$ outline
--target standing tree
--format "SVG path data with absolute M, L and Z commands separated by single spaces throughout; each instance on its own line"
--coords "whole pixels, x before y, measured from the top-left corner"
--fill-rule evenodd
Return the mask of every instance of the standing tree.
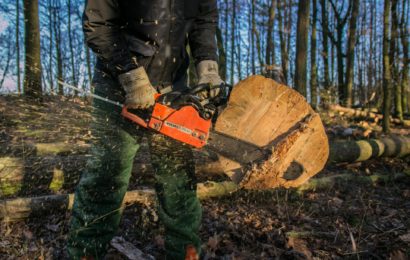
M 16 0 L 16 28 L 15 32 L 16 44 L 16 64 L 17 84 L 17 89 L 19 94 L 21 94 L 21 76 L 20 67 L 20 45 L 19 41 L 20 29 L 19 31 L 20 23 L 20 0 Z
M 398 39 L 399 35 L 398 26 L 399 26 L 397 8 L 398 10 L 398 0 L 391 0 L 391 22 L 392 20 L 391 29 L 390 54 L 391 72 L 391 76 L 394 83 L 394 100 L 395 116 L 402 120 L 403 120 L 402 97 L 402 91 L 400 83 L 397 62 L 398 58 L 397 53 L 398 55 Z
M 400 37 L 403 49 L 403 66 L 401 74 L 402 74 L 401 84 L 402 100 L 402 106 L 403 110 L 410 112 L 410 109 L 408 100 L 410 97 L 410 83 L 409 79 L 410 69 L 409 43 L 407 31 L 408 21 L 408 16 L 405 15 L 405 4 L 406 0 L 402 0 L 402 12 L 400 26 Z
M 316 53 L 317 41 L 316 37 L 317 33 L 317 27 L 316 29 L 317 21 L 317 0 L 312 0 L 312 25 L 311 46 L 311 77 L 310 81 L 311 93 L 311 104 L 313 108 L 317 108 L 317 97 L 318 93 L 317 74 Z
M 349 0 L 351 1 L 350 5 L 352 6 L 352 12 L 349 24 L 348 42 L 347 49 L 347 57 L 346 80 L 345 89 L 346 93 L 345 102 L 345 106 L 351 107 L 353 102 L 353 87 L 354 75 L 355 53 L 356 37 L 357 19 L 359 12 L 360 0 Z
M 341 1 L 342 5 L 339 9 L 336 5 L 335 0 L 329 0 L 335 17 L 336 37 L 332 34 L 328 28 L 326 29 L 328 33 L 329 38 L 333 44 L 332 47 L 336 47 L 337 66 L 338 84 L 339 103 L 341 104 L 345 103 L 347 92 L 345 88 L 344 81 L 344 62 L 343 43 L 345 28 L 349 15 L 350 11 L 352 5 L 350 4 L 347 12 L 343 15 L 343 11 L 345 5 L 345 1 Z
M 73 83 L 76 87 L 77 85 L 77 80 L 75 66 L 74 55 L 75 57 L 74 50 L 72 35 L 71 21 L 72 11 L 71 13 L 72 8 L 71 4 L 71 0 L 69 0 L 67 1 L 68 19 L 68 26 L 67 24 L 68 30 L 68 38 L 70 53 L 71 71 L 71 75 L 72 85 Z M 75 93 L 76 96 L 78 94 L 76 90 Z
M 288 79 L 289 57 L 288 46 L 287 44 L 289 36 L 289 22 L 288 22 L 291 18 L 291 14 L 290 17 L 285 17 L 284 16 L 285 13 L 284 10 L 286 6 L 286 1 L 282 0 L 283 1 L 279 0 L 278 5 L 277 3 L 278 9 L 278 16 L 279 36 L 280 40 L 281 58 L 281 63 L 283 75 L 284 75 L 285 83 L 287 83 Z M 291 9 L 290 5 L 287 9 Z
M 298 6 L 297 36 L 296 49 L 296 63 L 295 80 L 295 84 L 296 90 L 306 97 L 307 95 L 307 54 L 308 38 L 309 24 L 310 4 L 310 0 L 300 0 Z
M 390 31 L 390 8 L 391 4 L 390 0 L 385 0 L 384 4 L 384 8 L 383 23 L 384 24 L 383 31 L 383 95 L 384 93 L 383 100 L 383 131 L 387 133 L 390 132 L 390 121 L 391 99 L 391 69 L 389 55 Z
M 230 74 L 231 84 L 234 84 L 234 69 L 235 61 L 234 57 L 235 51 L 235 29 L 236 11 L 236 0 L 233 0 L 232 3 L 232 9 L 231 28 L 231 61 Z
M 321 0 L 321 12 L 322 16 L 321 19 L 322 35 L 322 39 L 323 51 L 322 49 L 323 64 L 324 72 L 323 70 L 324 78 L 324 89 L 326 90 L 326 94 L 323 97 L 323 103 L 325 104 L 329 101 L 326 99 L 328 99 L 330 88 L 329 68 L 328 45 L 328 27 L 329 29 L 328 22 L 327 9 L 326 0 Z
M 266 65 L 271 65 L 275 63 L 275 54 L 273 36 L 274 27 L 274 23 L 276 7 L 276 0 L 270 0 L 271 3 L 269 7 L 269 15 L 267 33 L 266 57 L 265 59 Z
M 39 19 L 38 4 L 38 0 L 24 0 L 24 13 L 25 35 L 25 68 L 24 89 L 24 93 L 29 96 L 36 97 L 40 96 L 42 94 L 41 69 L 40 40 Z

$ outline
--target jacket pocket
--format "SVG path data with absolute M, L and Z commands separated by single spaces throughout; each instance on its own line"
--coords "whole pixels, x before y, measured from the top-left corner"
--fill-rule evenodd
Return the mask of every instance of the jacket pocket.
M 140 55 L 148 57 L 154 56 L 157 50 L 157 47 L 150 44 L 132 35 L 125 33 L 124 32 L 124 36 L 127 42 L 128 47 L 130 51 L 138 55 L 139 56 Z

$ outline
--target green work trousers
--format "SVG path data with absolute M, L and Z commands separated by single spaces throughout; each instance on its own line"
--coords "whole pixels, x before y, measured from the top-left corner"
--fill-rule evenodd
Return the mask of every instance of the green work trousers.
M 148 138 L 152 164 L 155 171 L 156 183 L 155 187 L 158 200 L 158 211 L 159 219 L 165 227 L 165 244 L 167 259 L 184 259 L 186 245 L 194 245 L 199 253 L 201 244 L 198 234 L 202 212 L 200 203 L 196 196 L 196 187 L 194 163 L 190 147 L 186 145 L 159 134 L 140 128 L 120 115 L 121 108 L 111 104 L 95 99 L 93 103 L 93 120 L 91 125 L 93 140 L 91 154 L 76 190 L 68 240 L 68 251 L 71 259 L 78 259 L 82 256 L 92 256 L 96 259 L 102 258 L 119 225 L 121 216 L 121 205 L 129 183 L 134 158 L 138 150 L 143 134 Z M 124 94 L 117 81 L 98 70 L 94 77 L 95 94 L 103 96 L 122 103 Z

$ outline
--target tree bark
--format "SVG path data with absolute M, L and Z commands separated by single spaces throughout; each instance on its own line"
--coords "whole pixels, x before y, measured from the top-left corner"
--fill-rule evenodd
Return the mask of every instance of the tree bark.
M 274 54 L 275 56 L 274 47 L 273 36 L 276 7 L 277 2 L 276 0 L 272 0 L 270 1 L 269 12 L 268 24 L 267 33 L 267 39 L 266 54 L 265 61 L 266 65 L 272 65 L 276 62 L 274 62 L 275 59 Z
M 383 30 L 383 95 L 384 93 L 383 100 L 383 132 L 390 132 L 390 122 L 389 117 L 390 119 L 391 101 L 391 64 L 389 55 L 390 39 L 390 20 L 391 0 L 385 0 L 384 6 L 383 25 L 384 23 Z
M 74 194 L 65 194 L 63 195 L 52 195 L 28 198 L 19 198 L 0 201 L 0 220 L 4 222 L 10 222 L 22 220 L 31 217 L 39 216 L 45 212 L 49 213 L 53 211 L 71 210 L 74 202 Z M 207 182 L 198 184 L 197 193 L 198 198 L 202 200 L 208 199 L 214 197 L 218 197 L 229 194 L 236 191 L 239 187 L 238 185 L 232 182 Z M 138 190 L 128 191 L 125 196 L 123 202 L 123 208 L 127 205 L 138 203 L 145 204 L 150 204 L 155 202 L 155 190 L 145 189 L 147 190 Z
M 391 75 L 393 83 L 394 88 L 391 90 L 394 90 L 394 111 L 395 116 L 402 120 L 403 120 L 402 98 L 402 94 L 400 81 L 399 77 L 397 61 L 398 57 L 398 40 L 399 36 L 398 21 L 398 0 L 391 0 L 391 27 L 390 54 L 389 52 L 390 57 Z
M 323 75 L 324 73 L 324 88 L 326 92 L 323 98 L 323 104 L 327 104 L 329 102 L 330 90 L 329 68 L 329 64 L 328 49 L 329 49 L 328 44 L 329 39 L 328 38 L 328 15 L 327 9 L 326 0 L 321 0 L 321 4 L 322 24 L 322 43 L 323 47 L 322 54 L 324 67 Z
M 62 195 L 51 195 L 38 197 L 20 198 L 6 200 L 0 201 L 0 221 L 5 222 L 13 222 L 20 221 L 32 217 L 38 217 L 45 213 L 49 214 L 54 211 L 64 211 L 71 210 L 74 202 L 74 194 L 64 194 Z M 405 174 L 387 175 L 377 174 L 369 176 L 360 176 L 349 174 L 342 174 L 312 179 L 296 189 L 298 193 L 321 190 L 325 189 L 329 189 L 338 184 L 349 184 L 354 183 L 365 184 L 369 184 L 373 185 L 381 182 L 386 183 L 393 180 L 396 181 L 409 177 Z M 239 186 L 233 182 L 207 182 L 198 185 L 197 192 L 198 199 L 204 200 L 216 197 L 226 196 L 240 190 Z M 155 201 L 155 191 L 150 189 L 143 190 L 134 190 L 126 192 L 123 202 L 122 208 L 130 205 L 138 203 L 146 205 L 152 205 Z
M 25 95 L 34 97 L 38 97 L 42 95 L 41 67 L 40 39 L 39 17 L 38 6 L 38 0 L 24 0 L 24 9 L 25 31 L 25 70 L 24 87 L 24 91 Z
M 16 0 L 16 29 L 15 33 L 16 43 L 16 68 L 17 82 L 17 86 L 18 94 L 21 94 L 21 81 L 20 62 L 20 40 L 19 42 L 20 36 L 20 0 Z
M 68 26 L 67 24 L 68 30 L 68 38 L 70 53 L 71 70 L 72 80 L 72 84 L 76 87 L 78 83 L 76 77 L 75 63 L 74 59 L 75 57 L 73 43 L 72 35 L 71 22 L 71 14 L 72 16 L 71 9 L 71 0 L 69 0 L 67 1 L 68 21 Z M 78 91 L 75 91 L 74 94 L 76 96 L 78 95 Z
M 410 71 L 410 67 L 409 44 L 409 39 L 407 35 L 407 30 L 406 30 L 408 22 L 409 21 L 404 18 L 406 17 L 405 12 L 405 0 L 403 0 L 402 9 L 402 13 L 400 27 L 400 37 L 403 50 L 403 66 L 401 74 L 402 76 L 401 84 L 402 90 L 402 107 L 404 112 L 410 112 L 410 108 L 409 106 L 408 99 L 410 99 L 410 82 L 409 77 Z
M 62 58 L 61 41 L 61 30 L 60 23 L 61 19 L 60 14 L 60 5 L 56 4 L 54 8 L 53 17 L 54 31 L 54 35 L 56 51 L 57 71 L 58 90 L 58 94 L 62 96 L 64 93 L 63 85 L 59 82 L 63 82 L 63 62 Z
M 402 136 L 392 136 L 379 139 L 375 139 L 355 141 L 345 141 L 335 142 L 331 144 L 329 159 L 329 163 L 354 162 L 358 162 L 368 160 L 372 158 L 383 157 L 402 157 L 406 156 L 410 154 L 410 138 Z
M 219 71 L 221 77 L 225 82 L 226 80 L 226 73 L 227 69 L 226 58 L 226 53 L 224 47 L 223 39 L 222 37 L 222 33 L 219 27 L 218 26 L 216 37 L 217 35 L 217 40 L 219 56 L 219 66 L 220 70 Z
M 51 0 L 48 0 L 48 6 L 47 4 L 48 10 L 48 18 L 49 26 L 48 24 L 49 34 L 49 67 L 48 69 L 49 77 L 50 83 L 49 81 L 50 87 L 50 92 L 53 93 L 54 93 L 54 88 L 53 65 L 53 6 L 52 8 Z
M 318 104 L 317 103 L 318 88 L 317 79 L 317 65 L 316 61 L 317 43 L 317 10 L 317 0 L 312 0 L 312 26 L 311 47 L 311 77 L 310 81 L 311 95 L 311 103 L 312 107 L 316 109 Z
M 289 34 L 287 27 L 286 29 L 284 23 L 283 11 L 286 2 L 282 0 L 278 2 L 278 11 L 277 9 L 278 15 L 279 35 L 280 40 L 281 60 L 281 65 L 284 78 L 285 82 L 283 83 L 287 84 L 288 78 L 289 57 L 288 51 L 287 48 L 287 38 Z M 286 34 L 287 36 L 284 35 Z
M 255 12 L 256 0 L 252 0 L 251 3 L 251 23 L 250 28 L 251 26 L 251 59 L 252 75 L 254 75 L 256 74 L 256 70 L 255 61 L 256 60 L 255 53 L 255 33 L 256 29 Z
M 233 86 L 234 82 L 234 75 L 235 57 L 235 34 L 236 11 L 236 0 L 233 0 L 232 3 L 232 10 L 231 29 L 231 60 L 230 75 L 231 83 Z
M 307 52 L 308 40 L 309 22 L 310 4 L 310 0 L 300 0 L 298 6 L 298 15 L 297 30 L 296 53 L 296 60 L 295 83 L 295 89 L 305 97 L 307 96 Z
M 347 60 L 346 77 L 346 81 L 345 88 L 346 94 L 345 107 L 351 107 L 353 102 L 353 92 L 354 74 L 355 56 L 356 34 L 357 22 L 357 18 L 359 13 L 360 1 L 358 0 L 352 0 L 352 11 L 350 20 L 349 25 L 348 42 L 347 49 Z
M 367 118 L 376 119 L 373 121 L 380 121 L 383 119 L 383 115 L 369 110 L 367 109 L 363 110 L 359 109 L 355 109 L 343 107 L 339 105 L 330 105 L 326 107 L 331 111 L 335 111 L 341 113 L 346 114 L 350 116 Z M 394 118 L 390 117 L 390 121 L 391 123 L 400 124 L 406 127 L 410 127 L 410 120 L 401 120 L 397 118 Z

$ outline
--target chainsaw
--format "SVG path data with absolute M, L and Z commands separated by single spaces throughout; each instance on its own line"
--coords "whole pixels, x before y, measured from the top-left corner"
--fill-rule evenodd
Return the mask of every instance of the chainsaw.
M 216 119 L 221 110 L 228 101 L 231 88 L 231 86 L 224 84 L 217 86 L 212 86 L 208 84 L 203 84 L 181 91 L 173 91 L 163 94 L 156 94 L 154 107 L 148 111 L 136 109 L 129 109 L 124 105 L 120 103 L 83 90 L 61 81 L 59 81 L 60 84 L 100 100 L 122 107 L 121 115 L 131 121 L 144 128 L 155 131 L 169 137 L 197 148 L 206 148 L 242 164 L 246 164 L 266 156 L 266 149 L 228 135 L 212 130 L 212 124 Z M 216 97 L 209 99 L 203 99 L 198 96 L 198 93 L 211 90 L 219 88 L 219 93 Z
M 145 128 L 154 130 L 169 137 L 190 145 L 196 148 L 201 148 L 207 144 L 210 129 L 212 124 L 212 120 L 217 113 L 218 107 L 226 103 L 229 96 L 229 92 L 230 86 L 223 84 L 219 86 L 211 86 L 208 84 L 201 84 L 193 88 L 188 88 L 183 91 L 174 91 L 164 94 L 157 94 L 155 98 L 156 101 L 148 117 L 139 116 L 141 110 L 130 110 L 125 106 L 122 107 L 122 116 Z M 198 93 L 209 90 L 219 88 L 219 93 L 216 98 L 208 99 L 203 99 L 199 98 Z

